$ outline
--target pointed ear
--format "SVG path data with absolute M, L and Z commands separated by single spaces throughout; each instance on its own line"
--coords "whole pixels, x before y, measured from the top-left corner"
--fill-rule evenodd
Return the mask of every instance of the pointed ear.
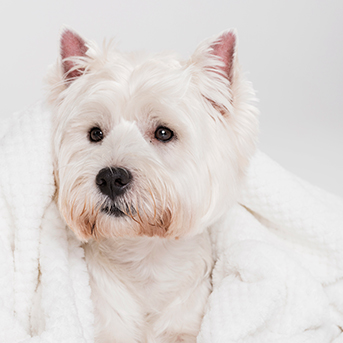
M 77 68 L 77 59 L 73 59 L 73 57 L 85 57 L 88 49 L 86 41 L 75 32 L 69 28 L 64 28 L 61 35 L 60 44 L 60 51 L 62 62 L 62 67 L 64 74 L 64 80 L 70 82 L 79 77 L 84 73 L 84 68 Z
M 236 45 L 237 41 L 236 30 L 232 30 L 224 31 L 218 36 L 207 39 L 200 44 L 191 58 L 190 64 L 199 66 L 201 69 L 223 75 L 231 82 L 233 81 L 236 58 Z
M 222 33 L 210 46 L 211 50 L 210 50 L 213 55 L 218 57 L 223 64 L 219 68 L 229 80 L 231 82 L 233 77 L 234 69 L 234 65 L 236 54 L 236 45 L 237 39 L 235 30 L 230 30 Z

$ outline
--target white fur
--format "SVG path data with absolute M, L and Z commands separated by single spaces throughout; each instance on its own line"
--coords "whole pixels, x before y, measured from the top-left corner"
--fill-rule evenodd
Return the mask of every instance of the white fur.
M 88 43 L 87 55 L 72 58 L 76 68 L 84 69 L 85 73 L 72 82 L 65 81 L 60 60 L 50 73 L 48 79 L 50 86 L 49 101 L 54 111 L 53 137 L 54 170 L 57 187 L 56 202 L 68 225 L 85 244 L 86 259 L 91 277 L 92 296 L 95 308 L 97 342 L 147 342 L 152 343 L 195 342 L 211 287 L 210 274 L 213 262 L 209 237 L 207 229 L 219 221 L 236 200 L 242 178 L 250 157 L 254 151 L 257 129 L 256 109 L 251 105 L 254 95 L 250 85 L 242 76 L 235 52 L 230 80 L 221 71 L 222 61 L 213 54 L 212 45 L 220 40 L 220 36 L 203 42 L 189 61 L 183 62 L 170 55 L 165 54 L 150 56 L 121 54 L 110 46 L 101 53 L 93 43 Z M 100 169 L 113 166 L 129 169 L 133 176 L 133 186 L 115 203 L 120 209 L 134 208 L 137 213 L 118 218 L 102 212 L 101 207 L 109 201 L 96 187 L 95 178 Z M 166 144 L 155 139 L 154 133 L 159 124 L 172 128 L 176 138 Z M 95 126 L 101 127 L 105 137 L 100 143 L 89 142 L 88 131 Z
M 207 298 L 211 289 L 210 276 L 212 267 L 211 248 L 207 232 L 194 238 L 177 241 L 171 241 L 159 238 L 137 238 L 113 240 L 108 240 L 100 244 L 93 242 L 85 246 L 86 257 L 91 278 L 92 297 L 95 305 L 95 325 L 99 342 L 117 342 L 176 342 L 183 337 L 189 336 L 189 341 L 194 342 L 198 333 Z

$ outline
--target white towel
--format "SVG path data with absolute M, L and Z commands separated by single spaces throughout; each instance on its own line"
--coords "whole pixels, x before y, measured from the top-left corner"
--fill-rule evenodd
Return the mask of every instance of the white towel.
M 343 324 L 343 201 L 299 179 L 286 171 L 259 151 L 252 160 L 241 199 L 222 222 L 211 230 L 216 261 L 213 273 L 213 289 L 198 339 L 198 343 L 258 343 L 343 342 L 342 328 Z M 80 245 L 71 232 L 65 228 L 52 199 L 55 192 L 52 171 L 50 144 L 50 113 L 38 105 L 16 115 L 2 125 L 0 132 L 0 285 L 0 342 L 93 342 L 93 314 L 87 270 Z M 38 292 L 42 298 L 38 307 L 32 308 L 39 279 L 41 285 Z M 32 331 L 32 322 L 38 323 L 38 330 Z
M 43 110 L 40 104 L 15 115 L 2 126 L 0 144 L 0 225 L 1 230 L 0 243 L 0 343 L 30 342 L 93 342 L 93 314 L 87 270 L 83 257 L 83 251 L 78 242 L 65 227 L 52 200 L 55 191 L 53 178 L 50 145 L 50 113 Z M 37 309 L 32 308 L 34 295 L 40 278 L 42 300 L 40 306 L 38 319 L 36 315 Z M 33 319 L 43 324 L 43 331 L 34 337 L 31 327 Z
M 212 235 L 217 256 L 217 262 L 213 273 L 214 290 L 210 298 L 209 309 L 203 321 L 199 342 L 290 342 L 322 342 L 343 342 L 341 331 L 343 323 L 343 203 L 341 199 L 312 186 L 286 171 L 259 151 L 252 160 L 240 205 L 232 210 L 221 227 L 214 228 Z

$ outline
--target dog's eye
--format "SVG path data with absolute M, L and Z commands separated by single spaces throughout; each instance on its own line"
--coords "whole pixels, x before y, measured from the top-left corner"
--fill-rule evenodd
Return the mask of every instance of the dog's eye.
M 170 141 L 174 135 L 173 131 L 166 127 L 161 126 L 157 128 L 155 132 L 155 138 L 160 141 L 165 142 Z
M 102 140 L 103 138 L 103 134 L 102 130 L 98 127 L 94 127 L 90 130 L 89 134 L 89 138 L 91 142 L 98 142 Z

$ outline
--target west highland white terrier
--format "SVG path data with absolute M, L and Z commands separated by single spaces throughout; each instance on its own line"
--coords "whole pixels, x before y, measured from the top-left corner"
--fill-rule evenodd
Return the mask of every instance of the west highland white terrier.
M 235 203 L 249 159 L 254 151 L 258 127 L 255 107 L 251 103 L 254 99 L 254 91 L 242 75 L 236 56 L 236 34 L 231 29 L 203 42 L 188 61 L 183 61 L 170 54 L 123 54 L 108 44 L 101 52 L 94 43 L 83 38 L 66 27 L 61 36 L 59 61 L 48 74 L 49 91 L 48 100 L 53 110 L 53 139 L 54 173 L 57 187 L 56 202 L 68 226 L 84 244 L 85 256 L 89 272 L 95 315 L 96 343 L 157 343 L 196 342 L 211 289 L 211 273 L 214 261 L 210 239 L 210 229 L 220 224 L 231 206 Z

